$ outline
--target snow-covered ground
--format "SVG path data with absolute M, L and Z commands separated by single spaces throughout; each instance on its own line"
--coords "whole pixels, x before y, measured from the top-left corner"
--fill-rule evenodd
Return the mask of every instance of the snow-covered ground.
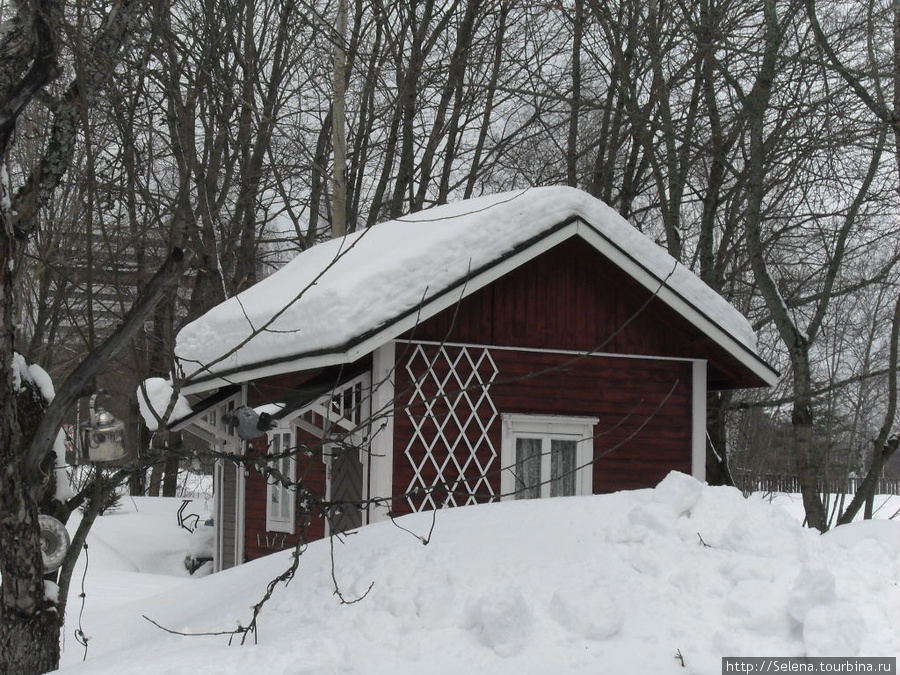
M 99 518 L 91 537 L 81 627 L 89 637 L 87 658 L 72 633 L 79 626 L 81 575 L 73 581 L 61 672 L 68 674 L 280 674 L 565 673 L 721 673 L 721 656 L 898 656 L 900 636 L 896 623 L 900 600 L 900 521 L 877 520 L 840 527 L 823 536 L 801 527 L 796 516 L 761 498 L 744 499 L 735 489 L 706 487 L 686 476 L 672 473 L 656 489 L 461 508 L 409 517 L 367 527 L 341 541 L 313 543 L 302 556 L 296 579 L 278 588 L 261 616 L 257 644 L 228 646 L 228 636 L 188 637 L 163 632 L 141 615 L 177 632 L 194 633 L 226 631 L 247 623 L 268 582 L 290 564 L 290 553 L 277 554 L 223 573 L 195 579 L 181 565 L 192 535 L 176 526 L 178 499 L 124 499 L 120 512 Z M 369 593 L 356 604 L 341 604 L 334 581 L 347 601 Z M 886 519 L 900 505 L 896 499 L 881 512 Z M 195 513 L 208 507 L 197 499 Z

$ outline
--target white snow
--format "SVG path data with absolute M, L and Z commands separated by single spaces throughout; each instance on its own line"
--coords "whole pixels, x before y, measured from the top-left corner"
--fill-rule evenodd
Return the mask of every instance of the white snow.
M 274 359 L 340 350 L 345 344 L 384 325 L 467 278 L 474 271 L 491 264 L 570 218 L 580 218 L 592 229 L 611 242 L 705 314 L 752 354 L 756 352 L 756 335 L 744 317 L 727 302 L 604 203 L 579 190 L 566 187 L 540 187 L 478 198 L 429 209 L 312 247 L 266 279 L 216 307 L 178 332 L 175 357 L 187 382 Z
M 228 646 L 228 636 L 188 637 L 162 632 L 141 615 L 180 632 L 216 632 L 247 624 L 269 581 L 289 566 L 290 552 L 278 553 L 228 571 L 196 580 L 178 567 L 192 537 L 174 523 L 179 500 L 145 499 L 124 503 L 124 512 L 99 518 L 91 537 L 85 606 L 80 625 L 91 638 L 85 664 L 81 646 L 67 636 L 61 673 L 215 675 L 276 674 L 419 675 L 452 673 L 719 674 L 722 656 L 897 656 L 900 650 L 895 611 L 900 607 L 900 522 L 853 522 L 821 537 L 780 508 L 758 498 L 745 499 L 734 489 L 704 487 L 688 476 L 672 473 L 657 488 L 606 495 L 498 503 L 438 511 L 430 543 L 421 544 L 433 524 L 430 512 L 404 517 L 397 523 L 419 535 L 414 537 L 389 522 L 368 526 L 334 543 L 333 562 L 328 540 L 311 544 L 302 556 L 295 580 L 278 588 L 261 614 L 257 644 Z M 80 583 L 73 584 L 65 635 L 78 626 Z M 342 604 L 334 591 L 332 573 L 347 601 L 366 596 L 355 604 Z
M 55 389 L 51 378 L 47 372 L 39 365 L 33 363 L 28 366 L 28 372 L 32 382 L 36 385 L 47 403 L 51 403 L 55 396 Z
M 11 195 L 11 188 L 7 166 L 3 163 L 0 167 L 0 209 L 4 213 L 8 213 L 13 216 L 12 210 Z M 14 269 L 12 256 L 8 263 L 10 270 Z
M 25 358 L 21 354 L 14 352 L 12 365 L 13 377 L 13 391 L 19 391 L 22 382 L 28 382 L 34 385 L 47 403 L 51 403 L 55 396 L 55 390 L 51 377 L 42 367 L 37 364 L 28 364 Z
M 58 602 L 59 598 L 59 587 L 55 582 L 44 580 L 44 595 L 46 599 L 54 603 Z
M 64 502 L 73 496 L 74 492 L 67 469 L 68 465 L 66 458 L 66 438 L 64 430 L 60 429 L 57 433 L 53 446 L 53 451 L 56 457 L 55 462 L 55 498 L 57 501 Z
M 42 367 L 36 364 L 28 364 L 25 357 L 14 351 L 12 364 L 13 382 L 13 390 L 18 391 L 21 387 L 23 382 L 29 382 L 35 386 L 47 404 L 53 401 L 55 394 L 55 389 L 51 377 Z M 60 501 L 64 501 L 72 495 L 72 490 L 67 472 L 67 462 L 65 456 L 65 431 L 59 430 L 54 441 L 53 450 L 56 456 L 55 465 L 56 480 L 55 487 L 55 498 Z
M 170 402 L 174 389 L 171 380 L 156 377 L 146 379 L 142 387 L 138 387 L 136 394 L 141 415 L 149 431 L 156 431 L 158 427 L 158 419 L 162 418 Z M 191 413 L 191 409 L 184 395 L 178 394 L 173 410 L 168 421 L 179 419 Z

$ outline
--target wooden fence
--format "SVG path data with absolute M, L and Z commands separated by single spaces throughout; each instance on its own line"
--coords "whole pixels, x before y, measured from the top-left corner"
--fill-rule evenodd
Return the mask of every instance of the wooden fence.
M 745 492 L 779 492 L 800 493 L 799 479 L 795 476 L 787 474 L 743 475 L 735 472 L 733 476 L 737 486 Z M 825 493 L 848 494 L 855 494 L 861 479 L 849 477 L 822 479 L 819 485 L 819 491 Z M 900 478 L 881 477 L 875 494 L 883 494 L 900 495 Z

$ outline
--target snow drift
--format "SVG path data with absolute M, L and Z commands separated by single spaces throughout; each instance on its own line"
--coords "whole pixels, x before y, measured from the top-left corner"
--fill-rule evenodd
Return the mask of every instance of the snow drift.
M 94 635 L 86 664 L 76 644 L 64 657 L 64 673 L 278 674 L 377 673 L 721 673 L 721 656 L 896 656 L 900 649 L 895 620 L 900 601 L 900 523 L 890 521 L 851 523 L 823 536 L 804 528 L 782 509 L 729 488 L 712 488 L 673 472 L 655 489 L 596 496 L 499 503 L 440 511 L 415 515 L 366 527 L 347 537 L 313 543 L 301 557 L 297 577 L 286 587 L 280 587 L 262 614 L 256 646 L 227 646 L 228 637 L 186 637 L 162 632 L 140 616 L 145 614 L 170 629 L 187 633 L 230 630 L 247 622 L 268 581 L 288 566 L 291 553 L 281 553 L 201 580 L 180 580 L 177 588 L 95 615 L 85 630 Z M 360 602 L 342 605 L 333 578 L 344 598 Z

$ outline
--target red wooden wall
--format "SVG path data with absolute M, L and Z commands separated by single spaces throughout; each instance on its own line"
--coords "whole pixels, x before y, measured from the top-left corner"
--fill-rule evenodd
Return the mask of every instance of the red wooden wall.
M 245 560 L 252 560 L 276 551 L 294 547 L 302 536 L 304 541 L 311 541 L 325 537 L 324 517 L 320 509 L 315 507 L 308 513 L 303 513 L 300 508 L 300 495 L 295 506 L 295 533 L 266 532 L 267 492 L 265 476 L 258 470 L 253 468 L 248 470 L 245 495 Z M 296 476 L 304 489 L 311 493 L 313 501 L 325 499 L 326 491 L 325 465 L 322 461 L 320 439 L 305 431 L 297 430 L 298 446 L 306 445 L 312 453 L 312 457 L 303 452 L 297 453 Z M 263 436 L 251 442 L 250 453 L 262 457 L 267 451 L 267 438 Z
M 480 358 L 485 349 L 427 345 L 421 351 L 405 350 L 398 361 L 396 390 L 398 403 L 413 403 L 396 414 L 394 430 L 394 494 L 404 493 L 410 486 L 457 485 L 452 503 L 489 501 L 500 492 L 501 413 L 522 413 L 598 417 L 594 443 L 593 493 L 655 486 L 671 469 L 691 473 L 692 437 L 692 366 L 691 362 L 592 356 L 573 359 L 571 355 L 490 348 L 489 353 L 497 372 L 492 382 L 487 367 L 482 366 L 483 378 L 464 388 L 448 377 L 451 363 Z M 426 446 L 414 433 L 414 422 L 422 425 L 423 436 L 431 438 L 439 427 L 447 441 L 438 443 L 433 463 L 425 459 Z M 430 504 L 421 491 L 394 501 L 394 512 L 405 513 Z M 461 413 L 455 420 L 446 415 L 452 400 L 455 405 L 476 407 L 488 433 Z M 445 470 L 439 478 L 437 465 L 454 466 L 446 461 L 450 451 L 455 452 L 457 465 L 464 466 L 473 447 L 478 461 L 469 463 L 466 471 Z M 416 386 L 432 400 L 428 412 L 419 400 Z M 423 352 L 434 364 L 433 375 L 425 375 Z M 442 486 L 431 497 L 438 505 L 447 497 Z M 491 403 L 481 396 L 481 383 L 490 381 L 487 390 Z M 445 382 L 445 397 L 437 394 L 437 382 Z M 462 389 L 468 393 L 468 401 L 460 402 Z M 421 480 L 417 482 L 415 466 L 424 467 L 417 472 Z M 435 359 L 435 354 L 443 348 L 443 355 Z
M 597 493 L 656 485 L 670 470 L 691 471 L 692 421 L 692 367 L 689 361 L 581 356 L 539 350 L 710 359 L 710 386 L 736 386 L 745 377 L 730 358 L 720 353 L 700 332 L 582 240 L 572 238 L 509 273 L 409 331 L 397 347 L 397 393 L 400 403 L 413 403 L 406 413 L 398 413 L 395 420 L 394 494 L 417 484 L 448 483 L 457 487 L 450 502 L 487 501 L 500 492 L 501 413 L 519 413 L 598 416 L 594 446 L 593 492 Z M 490 354 L 497 373 L 489 388 L 493 410 L 482 401 L 481 418 L 497 413 L 482 442 L 477 424 L 461 425 L 446 418 L 446 407 L 461 403 L 457 394 L 433 400 L 450 367 L 444 359 L 437 360 L 435 375 L 423 378 L 425 357 L 415 349 L 419 341 L 446 344 L 446 356 L 451 362 L 459 359 L 461 347 L 452 345 L 488 345 L 528 349 L 490 349 Z M 394 501 L 398 514 L 443 502 L 448 496 L 438 490 L 429 497 L 420 492 Z M 424 459 L 424 445 L 414 434 L 414 419 L 426 437 L 440 427 L 449 442 L 438 443 L 433 463 Z M 455 480 L 447 469 L 439 478 L 439 466 L 454 466 L 446 457 L 455 444 L 458 464 L 466 465 L 465 453 L 474 445 L 476 457 Z M 429 416 L 414 389 L 414 382 L 432 402 Z M 439 346 L 427 346 L 426 355 L 432 359 Z M 469 346 L 470 355 L 481 351 Z M 480 382 L 490 377 L 482 371 Z
M 696 328 L 580 238 L 572 238 L 528 262 L 409 331 L 404 337 L 412 339 L 536 348 L 705 359 L 709 361 L 709 389 L 757 386 L 764 384 L 713 343 Z

